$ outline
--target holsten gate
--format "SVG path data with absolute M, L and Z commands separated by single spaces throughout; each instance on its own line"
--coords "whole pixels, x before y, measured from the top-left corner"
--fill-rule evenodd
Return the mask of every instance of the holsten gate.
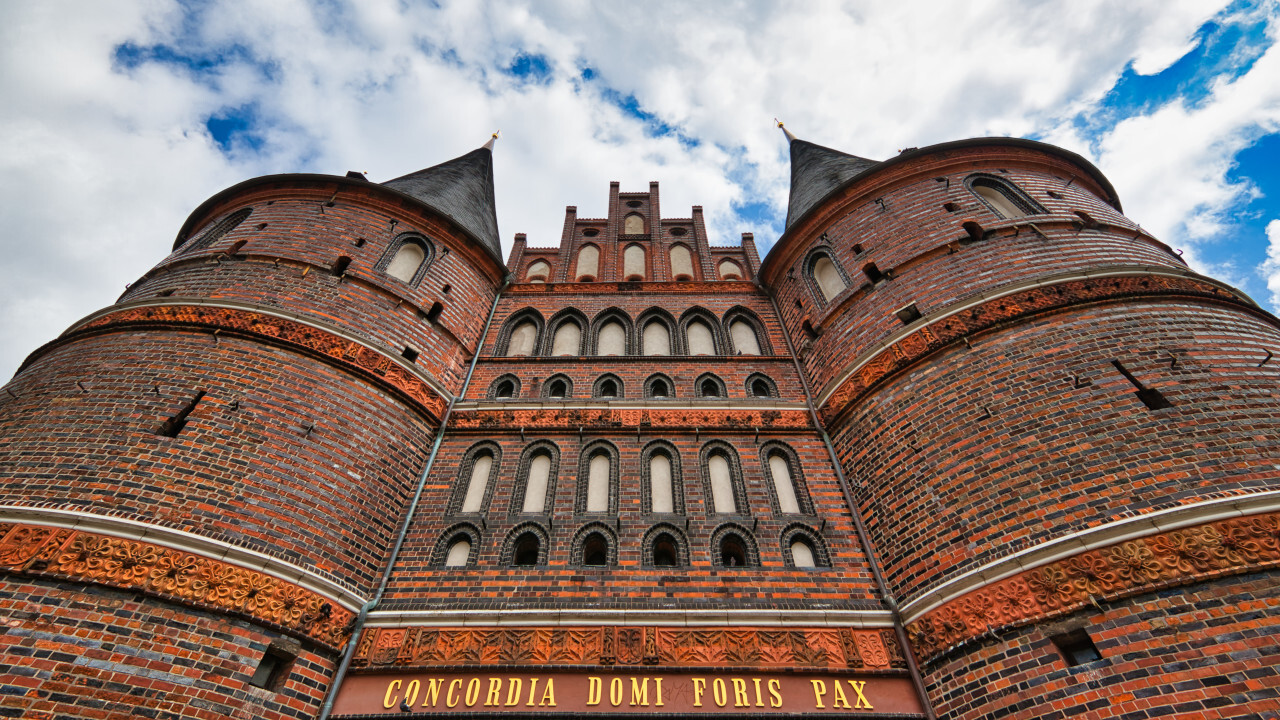
M 788 136 L 793 170 L 786 228 L 762 261 L 750 233 L 737 245 L 711 244 L 700 207 L 664 217 L 658 188 L 609 188 L 606 216 L 591 219 L 568 207 L 558 247 L 529 246 L 519 233 L 505 264 L 500 252 L 489 147 L 379 185 L 359 175 L 276 175 L 251 179 L 208 198 L 178 230 L 173 252 L 109 307 L 85 318 L 33 353 L 0 395 L 0 616 L 0 716 L 40 718 L 323 718 L 485 716 L 1142 717 L 1264 717 L 1280 703 L 1280 398 L 1280 322 L 1233 288 L 1192 272 L 1172 250 L 1127 218 L 1109 181 L 1082 157 L 1042 143 L 1001 137 L 948 142 L 873 162 Z

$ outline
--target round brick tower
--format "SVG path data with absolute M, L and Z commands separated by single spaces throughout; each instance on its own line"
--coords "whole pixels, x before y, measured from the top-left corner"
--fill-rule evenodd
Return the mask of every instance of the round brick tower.
M 379 185 L 360 176 L 278 175 L 249 180 L 209 198 L 182 226 L 171 255 L 132 286 L 114 306 L 86 318 L 32 355 L 0 396 L 0 569 L 4 570 L 0 607 L 11 623 L 0 641 L 0 680 L 5 710 L 27 717 L 121 717 L 140 712 L 168 718 L 315 718 L 357 611 L 373 594 L 443 414 L 458 390 L 505 270 L 499 258 L 489 146 L 447 163 Z
M 787 228 L 760 271 L 796 344 L 815 403 L 851 483 L 939 717 L 1193 717 L 1239 717 L 1276 709 L 1280 622 L 1280 398 L 1280 322 L 1235 289 L 1190 271 L 1177 254 L 1126 218 L 1107 179 L 1083 158 L 1049 145 L 1017 139 L 973 139 L 906 151 L 877 163 L 790 137 L 793 179 Z

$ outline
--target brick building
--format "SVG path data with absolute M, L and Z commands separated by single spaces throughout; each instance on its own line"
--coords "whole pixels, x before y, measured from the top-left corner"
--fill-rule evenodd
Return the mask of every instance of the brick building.
M 663 217 L 658 183 L 629 192 L 612 183 L 605 218 L 582 218 L 569 206 L 558 247 L 529 246 L 521 234 L 503 263 L 494 208 L 491 147 L 380 185 L 359 176 L 277 175 L 249 180 L 209 198 L 179 230 L 172 254 L 128 289 L 118 303 L 86 318 L 32 354 L 0 396 L 0 617 L 0 718 L 219 718 L 787 715 L 889 717 L 1268 717 L 1280 712 L 1280 399 L 1280 322 L 1234 289 L 1190 271 L 1176 253 L 1128 219 L 1107 179 L 1082 157 L 1042 143 L 1004 138 L 947 142 L 875 162 L 788 137 L 793 175 L 786 229 L 763 262 L 749 233 L 734 247 L 711 245 L 700 207 Z

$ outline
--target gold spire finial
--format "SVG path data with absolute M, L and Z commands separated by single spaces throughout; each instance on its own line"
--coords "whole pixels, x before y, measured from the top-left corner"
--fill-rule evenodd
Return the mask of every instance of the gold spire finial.
M 494 146 L 495 142 L 500 136 L 500 130 L 499 130 L 492 133 L 490 139 L 484 144 L 484 148 L 492 150 Z
M 793 141 L 797 138 L 787 129 L 782 121 L 775 117 L 774 120 L 778 128 L 782 130 L 789 141 Z

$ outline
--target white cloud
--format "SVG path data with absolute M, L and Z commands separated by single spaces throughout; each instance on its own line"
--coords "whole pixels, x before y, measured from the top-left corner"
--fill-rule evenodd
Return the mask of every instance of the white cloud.
M 1157 72 L 1190 47 L 1197 29 L 1222 3 L 1189 2 L 955 3 L 917 4 L 820 1 L 795 5 L 653 2 L 642 4 L 502 0 L 404 4 L 391 0 L 314 4 L 298 0 L 223 0 L 210 3 L 193 23 L 175 1 L 9 4 L 0 7 L 0 193 L 0 228 L 13 279 L 0 292 L 0 375 L 79 316 L 111 302 L 123 287 L 164 256 L 182 219 L 207 196 L 246 177 L 276 172 L 361 170 L 382 181 L 464 153 L 502 128 L 495 164 L 502 238 L 526 231 L 532 243 L 555 244 L 567 203 L 584 215 L 603 215 L 609 180 L 634 190 L 660 180 L 666 215 L 686 215 L 691 204 L 703 204 L 714 240 L 733 243 L 744 230 L 766 246 L 771 229 L 741 222 L 732 205 L 765 200 L 782 215 L 789 177 L 785 144 L 770 119 L 779 116 L 801 137 L 868 157 L 885 158 L 904 148 L 983 134 L 1032 134 L 1097 104 L 1130 62 L 1138 72 Z M 1209 218 L 1235 192 L 1218 181 L 1239 145 L 1227 115 L 1240 112 L 1258 122 L 1265 114 L 1245 93 L 1272 98 L 1267 66 L 1221 90 L 1221 111 L 1167 107 L 1146 121 L 1213 147 L 1166 161 L 1167 147 L 1144 143 L 1142 127 L 1122 125 L 1104 147 L 1103 159 L 1137 218 L 1153 229 L 1191 223 L 1178 213 L 1208 197 L 1197 218 Z M 267 127 L 260 151 L 220 152 L 203 127 L 209 115 L 251 105 Z M 112 68 L 112 52 L 125 41 L 144 47 L 160 44 L 198 55 L 223 53 L 225 62 L 200 74 L 175 64 L 145 63 L 129 71 Z M 642 107 L 700 144 L 691 150 L 671 135 L 655 137 L 636 117 L 614 105 L 606 90 L 637 98 Z M 553 72 L 545 83 L 527 83 L 501 71 L 521 52 L 546 57 Z M 1152 177 L 1166 180 L 1168 200 L 1142 190 Z M 1170 170 L 1198 169 L 1181 176 L 1146 171 L 1155 164 Z M 581 81 L 581 69 L 592 68 L 598 79 Z
M 1270 221 L 1266 227 L 1266 232 L 1268 240 L 1266 259 L 1259 269 L 1265 280 L 1270 294 L 1270 302 L 1273 307 L 1280 307 L 1280 219 Z

